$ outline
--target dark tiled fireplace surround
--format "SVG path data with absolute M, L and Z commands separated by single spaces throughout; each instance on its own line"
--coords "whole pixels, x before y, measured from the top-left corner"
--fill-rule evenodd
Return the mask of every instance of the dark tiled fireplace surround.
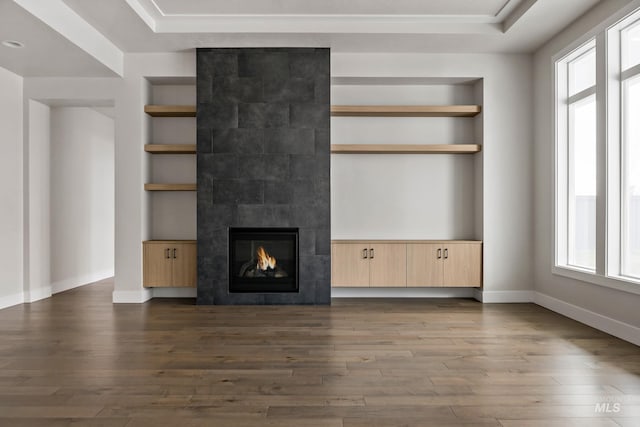
M 197 125 L 198 281 L 197 304 L 329 304 L 331 295 L 330 278 L 330 60 L 329 49 L 278 48 L 274 49 L 197 49 L 197 90 L 198 102 Z M 298 228 L 298 291 L 274 292 L 229 292 L 230 274 L 229 229 L 242 227 Z

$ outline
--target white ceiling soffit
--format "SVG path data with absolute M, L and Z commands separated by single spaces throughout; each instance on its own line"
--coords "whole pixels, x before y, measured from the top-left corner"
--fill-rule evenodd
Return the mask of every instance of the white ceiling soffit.
M 492 34 L 506 32 L 516 23 L 537 0 L 349 0 L 238 0 L 234 1 L 222 0 L 125 0 L 154 33 L 237 33 L 378 34 Z
M 14 0 L 14 2 L 47 25 L 118 75 L 123 76 L 124 56 L 123 52 L 101 33 L 88 23 L 62 0 Z
M 116 77 L 117 74 L 46 24 L 11 0 L 0 0 L 0 40 L 17 40 L 25 46 L 20 49 L 13 49 L 0 45 L 0 67 L 24 77 Z

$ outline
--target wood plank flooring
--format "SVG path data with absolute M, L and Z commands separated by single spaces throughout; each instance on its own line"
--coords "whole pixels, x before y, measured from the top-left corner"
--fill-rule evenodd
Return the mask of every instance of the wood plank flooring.
M 331 307 L 289 306 L 195 306 L 192 300 L 155 300 L 143 305 L 111 305 L 112 282 L 106 281 L 53 296 L 47 300 L 0 310 L 0 426 L 93 426 L 114 427 L 147 426 L 294 426 L 363 427 L 416 426 L 563 426 L 640 426 L 640 348 L 531 304 L 483 305 L 472 300 L 450 299 L 378 300 L 336 299 Z

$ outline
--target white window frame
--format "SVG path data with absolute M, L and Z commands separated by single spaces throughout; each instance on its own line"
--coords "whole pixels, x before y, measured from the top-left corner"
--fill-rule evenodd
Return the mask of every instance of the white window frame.
M 555 167 L 554 194 L 554 261 L 551 273 L 558 275 L 618 290 L 640 295 L 640 280 L 620 275 L 621 236 L 620 232 L 621 220 L 621 150 L 621 82 L 640 71 L 639 64 L 622 73 L 621 66 L 621 52 L 620 31 L 640 19 L 640 0 L 635 0 L 552 58 L 554 77 L 554 103 L 553 120 L 555 127 L 554 163 Z M 563 140 L 559 137 L 567 134 L 568 115 L 564 120 L 560 112 L 564 110 L 568 112 L 566 102 L 567 78 L 558 72 L 558 64 L 570 58 L 576 58 L 570 55 L 587 45 L 595 39 L 596 55 L 597 148 L 597 196 L 596 267 L 594 271 L 568 265 L 566 257 L 567 253 L 566 224 L 567 186 L 558 185 L 568 178 L 566 136 Z M 563 90 L 565 95 L 564 103 L 562 96 Z
M 627 28 L 640 22 L 640 9 L 607 29 L 607 103 L 608 111 L 607 148 L 608 152 L 607 175 L 607 211 L 607 228 L 608 232 L 607 261 L 607 268 L 606 275 L 611 279 L 640 284 L 640 279 L 622 275 L 622 253 L 623 237 L 621 232 L 623 220 L 622 204 L 623 206 L 622 188 L 624 168 L 623 159 L 623 102 L 622 94 L 625 81 L 640 75 L 640 64 L 622 70 L 622 47 L 621 33 Z
M 568 221 L 571 208 L 569 199 L 573 192 L 572 186 L 570 182 L 571 161 L 570 154 L 572 143 L 572 139 L 569 127 L 571 105 L 576 105 L 595 94 L 598 107 L 597 82 L 592 86 L 570 96 L 569 91 L 569 78 L 568 74 L 569 64 L 594 50 L 598 53 L 595 38 L 592 38 L 559 59 L 555 61 L 556 101 L 555 110 L 556 124 L 555 151 L 556 155 L 555 180 L 556 195 L 555 237 L 556 244 L 555 257 L 555 265 L 571 270 L 590 274 L 597 271 L 597 267 L 593 270 L 569 264 L 568 255 L 568 249 L 571 232 Z

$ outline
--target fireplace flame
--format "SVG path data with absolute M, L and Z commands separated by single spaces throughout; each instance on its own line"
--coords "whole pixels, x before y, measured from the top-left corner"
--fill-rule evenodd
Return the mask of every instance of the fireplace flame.
M 268 254 L 264 248 L 264 247 L 260 246 L 257 250 L 257 254 L 258 260 L 257 265 L 257 269 L 264 271 L 268 269 L 274 269 L 276 265 L 276 258 Z

